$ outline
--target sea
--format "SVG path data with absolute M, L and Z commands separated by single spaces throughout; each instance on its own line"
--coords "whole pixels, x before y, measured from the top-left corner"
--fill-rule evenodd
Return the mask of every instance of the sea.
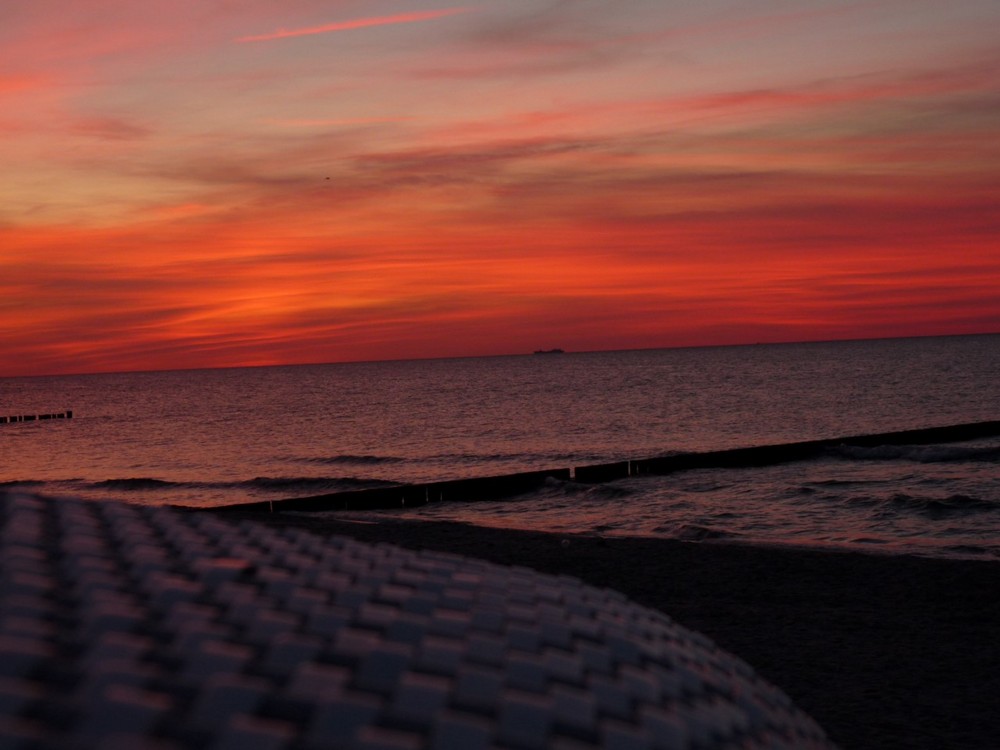
M 718 543 L 786 545 L 991 560 L 1000 559 L 1000 433 L 945 442 L 909 444 L 889 437 L 870 445 L 839 444 L 836 438 L 1000 420 L 1000 335 L 965 336 L 511 356 L 38 377 L 0 378 L 0 417 L 73 411 L 72 418 L 0 424 L 0 491 L 152 505 L 207 507 L 319 495 L 400 484 L 495 476 L 663 456 L 833 439 L 835 443 L 804 459 L 793 452 L 764 466 L 695 469 L 588 483 L 550 477 L 533 490 L 496 500 L 452 500 L 392 510 L 339 512 L 347 521 L 448 520 L 477 525 L 576 534 L 648 536 Z

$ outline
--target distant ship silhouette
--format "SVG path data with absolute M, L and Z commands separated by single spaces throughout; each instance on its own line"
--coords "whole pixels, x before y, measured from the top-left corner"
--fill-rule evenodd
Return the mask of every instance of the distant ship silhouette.
M 554 349 L 542 350 L 535 350 L 533 354 L 561 354 L 565 353 L 563 349 L 559 348 L 552 348 Z

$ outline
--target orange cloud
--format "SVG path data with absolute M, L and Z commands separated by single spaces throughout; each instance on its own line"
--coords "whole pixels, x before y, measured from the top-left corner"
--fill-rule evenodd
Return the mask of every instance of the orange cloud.
M 598 211 L 524 214 L 511 223 L 510 212 L 450 212 L 434 198 L 383 214 L 377 204 L 358 204 L 320 231 L 300 223 L 301 205 L 250 206 L 243 211 L 200 214 L 200 207 L 178 206 L 171 220 L 112 230 L 51 229 L 0 232 L 4 319 L 15 333 L 9 344 L 21 353 L 15 364 L 20 372 L 54 372 L 72 369 L 140 369 L 516 352 L 535 349 L 539 339 L 574 349 L 672 345 L 990 330 L 1000 324 L 1000 275 L 991 228 L 1000 221 L 996 208 L 954 200 L 951 205 L 850 201 L 636 216 L 627 209 L 635 197 L 627 192 Z
M 267 41 L 310 35 L 322 34 L 378 26 L 404 24 L 432 20 L 469 12 L 470 8 L 450 8 L 434 10 L 412 12 L 389 16 L 371 17 L 327 24 L 319 26 L 288 30 L 282 29 L 270 33 L 242 37 L 235 40 L 241 43 Z
M 5 96 L 48 87 L 51 83 L 51 79 L 45 76 L 34 74 L 20 74 L 18 75 L 0 75 L 0 96 Z

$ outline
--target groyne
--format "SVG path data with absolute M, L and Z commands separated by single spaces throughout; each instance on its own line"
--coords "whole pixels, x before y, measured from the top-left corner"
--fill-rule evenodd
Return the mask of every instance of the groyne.
M 452 501 L 468 502 L 503 499 L 537 490 L 551 479 L 589 484 L 602 483 L 635 476 L 659 475 L 704 468 L 737 468 L 773 465 L 816 458 L 826 451 L 843 447 L 874 447 L 884 445 L 916 445 L 964 441 L 1000 435 L 1000 420 L 946 426 L 701 452 L 681 452 L 653 457 L 581 466 L 424 483 L 402 484 L 376 488 L 284 499 L 233 504 L 209 509 L 215 511 L 244 511 L 263 512 L 296 511 L 371 510 L 420 506 L 431 502 Z
M 420 506 L 432 502 L 450 501 L 496 500 L 532 491 L 542 485 L 550 478 L 569 481 L 571 477 L 571 469 L 553 469 L 494 476 L 469 478 L 417 484 L 406 484 L 270 501 L 261 501 L 222 506 L 210 510 L 231 511 L 300 511 L 367 510 Z
M 0 416 L 0 424 L 42 421 L 56 419 L 71 419 L 73 416 L 73 410 L 68 410 L 63 412 L 6 416 Z

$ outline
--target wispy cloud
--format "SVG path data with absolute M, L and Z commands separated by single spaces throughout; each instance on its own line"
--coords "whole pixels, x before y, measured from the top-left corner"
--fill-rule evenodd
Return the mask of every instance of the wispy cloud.
M 303 36 L 329 33 L 378 26 L 412 23 L 433 20 L 469 12 L 470 8 L 458 7 L 414 12 L 387 16 L 368 17 L 310 27 L 289 30 L 283 29 L 270 33 L 243 37 L 235 40 L 242 43 L 268 41 Z
M 345 127 L 404 122 L 412 120 L 416 118 L 402 116 L 394 117 L 367 117 L 345 118 L 265 118 L 263 122 L 269 124 L 283 127 L 298 128 L 323 127 Z
M 105 140 L 124 141 L 132 141 L 144 139 L 153 133 L 152 129 L 148 127 L 123 118 L 111 117 L 94 117 L 90 118 L 82 118 L 72 126 L 72 130 L 79 134 Z

